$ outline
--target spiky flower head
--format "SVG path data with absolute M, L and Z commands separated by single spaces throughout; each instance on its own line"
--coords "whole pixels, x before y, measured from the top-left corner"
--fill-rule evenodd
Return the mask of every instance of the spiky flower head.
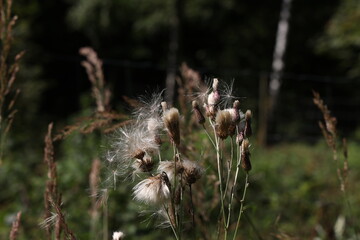
M 163 114 L 163 121 L 166 128 L 171 141 L 175 144 L 178 145 L 180 144 L 180 117 L 178 109 L 174 108 L 170 108 L 170 109 L 164 111 Z
M 136 185 L 134 186 L 133 191 L 134 199 L 147 204 L 160 204 L 164 202 L 169 199 L 170 195 L 170 183 L 168 178 L 165 172 L 162 173 L 143 180 Z
M 232 120 L 231 116 L 229 112 L 225 110 L 222 110 L 217 113 L 215 121 L 216 125 L 215 124 L 216 130 L 216 134 L 222 139 L 226 139 L 229 135 L 229 130 L 232 124 Z

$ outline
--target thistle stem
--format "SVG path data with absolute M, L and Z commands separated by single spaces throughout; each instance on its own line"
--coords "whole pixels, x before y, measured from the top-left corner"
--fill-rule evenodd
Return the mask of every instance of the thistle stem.
M 225 186 L 224 194 L 223 198 L 225 199 L 228 189 L 229 182 L 232 168 L 234 152 L 234 149 L 233 138 L 231 138 L 231 155 L 229 160 L 228 161 L 228 167 L 227 178 Z
M 221 160 L 219 143 L 220 139 L 216 136 L 216 132 L 214 124 L 210 121 L 211 125 L 214 131 L 215 141 L 217 160 L 217 166 L 219 182 L 219 186 L 221 203 L 221 207 L 220 212 L 222 212 L 222 216 L 223 220 L 225 233 L 224 234 L 224 239 L 226 240 L 227 238 L 226 216 L 224 204 L 223 193 L 222 170 L 221 172 Z
M 179 240 L 179 238 L 176 231 L 173 222 L 172 224 L 172 220 L 169 214 L 168 209 L 165 205 L 164 203 L 164 206 L 163 206 L 166 212 L 167 216 L 169 219 L 170 225 L 176 239 L 177 240 Z
M 244 210 L 243 211 L 244 206 L 245 198 L 248 186 L 249 186 L 248 177 L 249 179 L 249 175 L 250 174 L 246 173 L 245 183 L 244 187 L 243 196 L 242 196 L 240 209 L 237 221 L 235 232 L 233 238 L 233 240 L 237 239 L 236 238 L 237 233 L 241 217 Z
M 214 142 L 206 128 L 205 125 L 202 125 L 205 131 L 205 132 L 207 135 L 214 148 L 216 149 L 216 146 Z
M 227 226 L 228 228 L 230 224 L 231 212 L 232 204 L 234 196 L 235 195 L 234 192 L 236 188 L 238 177 L 239 170 L 240 168 L 241 160 L 240 155 L 241 157 L 241 148 L 239 147 L 237 147 L 237 166 L 235 174 L 233 187 L 232 187 L 230 200 L 228 208 L 228 213 Z

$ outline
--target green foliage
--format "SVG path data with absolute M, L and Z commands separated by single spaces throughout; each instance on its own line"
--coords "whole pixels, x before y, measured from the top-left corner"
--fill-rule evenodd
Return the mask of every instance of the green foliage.
M 349 69 L 350 76 L 360 76 L 360 58 L 358 52 L 360 48 L 360 29 L 356 23 L 360 21 L 360 6 L 359 1 L 355 0 L 345 0 L 340 2 L 340 4 L 336 12 L 328 24 L 326 31 L 323 37 L 319 39 L 318 43 L 318 47 L 320 51 L 328 52 L 332 55 L 339 59 L 343 62 L 342 65 L 347 69 Z

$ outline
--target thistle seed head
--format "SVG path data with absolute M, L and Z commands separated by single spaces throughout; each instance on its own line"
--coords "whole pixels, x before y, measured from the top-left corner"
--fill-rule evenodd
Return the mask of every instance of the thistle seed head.
M 133 158 L 142 160 L 146 154 L 150 154 L 157 151 L 159 149 L 159 145 L 155 141 L 154 135 L 153 137 L 144 125 L 134 124 L 122 128 L 116 133 L 111 146 L 111 149 L 106 156 L 110 167 L 113 168 L 110 170 L 116 170 L 117 174 L 123 176 L 128 174 L 129 168 L 131 168 L 135 159 Z
M 252 134 L 251 122 L 252 114 L 250 110 L 247 110 L 245 114 L 245 124 L 244 133 L 245 137 L 250 137 Z
M 184 168 L 183 174 L 183 178 L 186 184 L 190 185 L 194 183 L 198 180 L 200 179 L 203 174 L 204 171 L 202 167 L 195 162 L 193 161 L 187 160 L 183 160 L 182 162 L 183 170 Z
M 134 199 L 147 204 L 160 204 L 164 202 L 169 199 L 170 195 L 170 189 L 168 185 L 169 181 L 166 175 L 166 173 L 162 173 L 155 176 L 153 176 L 143 180 L 136 185 L 133 189 L 133 191 Z
M 225 139 L 228 137 L 229 133 L 229 128 L 230 128 L 232 124 L 232 120 L 231 116 L 229 112 L 225 110 L 222 110 L 217 113 L 215 121 L 216 125 L 215 124 L 217 134 L 221 139 Z
M 183 166 L 181 161 L 176 161 L 176 175 L 175 172 L 175 161 L 161 161 L 159 164 L 158 168 L 158 172 L 163 173 L 161 172 L 165 172 L 166 173 L 169 180 L 170 181 L 172 182 L 175 176 L 183 172 L 184 170 Z
M 125 236 L 123 232 L 119 231 L 118 232 L 114 232 L 112 236 L 112 240 L 123 240 Z
M 153 160 L 152 159 L 149 155 L 145 155 L 142 159 L 136 159 L 133 164 L 134 173 L 145 172 L 151 172 L 153 170 L 154 164 Z
M 180 118 L 178 109 L 174 108 L 170 108 L 170 109 L 165 111 L 163 114 L 163 121 L 171 140 L 174 144 L 179 145 L 180 143 Z

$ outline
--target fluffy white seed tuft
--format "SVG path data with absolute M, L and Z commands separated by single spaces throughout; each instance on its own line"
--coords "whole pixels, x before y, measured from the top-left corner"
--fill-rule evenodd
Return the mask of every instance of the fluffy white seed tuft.
M 147 204 L 160 204 L 167 200 L 170 196 L 169 181 L 166 175 L 166 173 L 163 173 L 143 180 L 136 185 L 133 189 L 133 191 L 134 199 Z

